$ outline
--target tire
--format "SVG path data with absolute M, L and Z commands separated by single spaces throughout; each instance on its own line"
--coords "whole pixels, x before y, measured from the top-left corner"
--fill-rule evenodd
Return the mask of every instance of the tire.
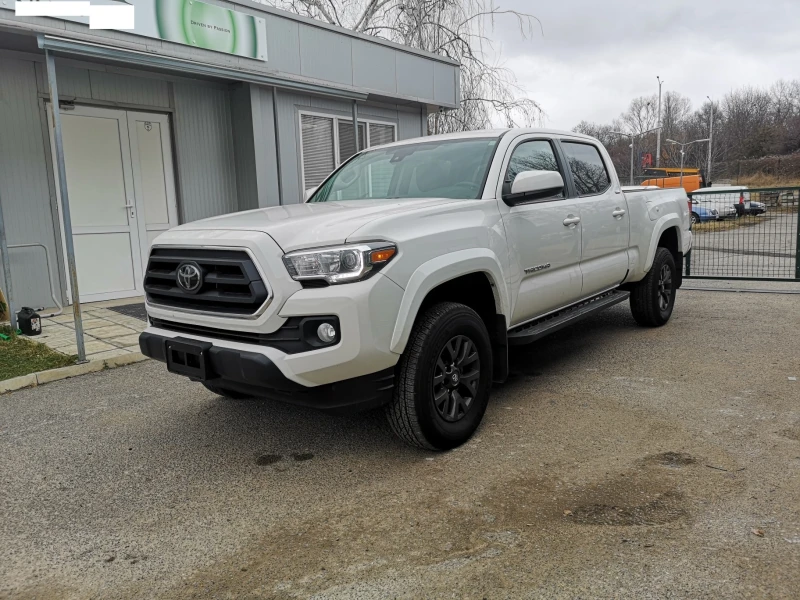
M 442 451 L 454 448 L 466 442 L 478 428 L 487 407 L 492 379 L 493 359 L 490 338 L 485 324 L 475 311 L 461 304 L 445 302 L 433 306 L 421 314 L 411 333 L 408 343 L 398 366 L 393 397 L 385 410 L 390 425 L 395 434 L 408 444 L 429 450 Z
M 662 247 L 658 247 L 652 266 L 645 278 L 636 284 L 631 291 L 630 302 L 631 310 L 634 318 L 639 325 L 650 327 L 658 327 L 666 324 L 669 320 L 673 311 L 675 300 L 678 275 L 674 259 L 670 251 Z
M 698 214 L 692 211 L 691 216 L 691 222 L 693 225 L 698 224 L 701 222 L 700 218 Z
M 252 398 L 253 396 L 239 392 L 214 385 L 203 382 L 202 381 L 202 385 L 212 392 L 220 396 L 230 399 L 239 400 Z

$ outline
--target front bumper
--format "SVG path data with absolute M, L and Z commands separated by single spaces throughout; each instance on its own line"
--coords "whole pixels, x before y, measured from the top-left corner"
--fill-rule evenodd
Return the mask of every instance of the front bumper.
M 388 368 L 375 373 L 314 387 L 307 387 L 287 378 L 271 359 L 260 353 L 212 345 L 207 352 L 207 374 L 203 382 L 247 394 L 324 410 L 330 412 L 352 412 L 377 407 L 391 400 L 394 378 L 394 368 Z M 167 363 L 166 342 L 171 339 L 194 341 L 186 338 L 175 338 L 145 331 L 140 335 L 139 343 L 142 354 L 159 361 Z

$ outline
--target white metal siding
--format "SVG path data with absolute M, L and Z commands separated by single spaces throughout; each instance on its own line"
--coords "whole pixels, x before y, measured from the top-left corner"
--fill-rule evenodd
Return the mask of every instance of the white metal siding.
M 277 156 L 273 105 L 272 88 L 253 85 L 251 89 L 255 162 L 256 176 L 258 180 L 258 207 L 278 206 L 280 202 L 277 166 Z
M 256 170 L 253 119 L 250 89 L 250 84 L 243 84 L 232 91 L 232 112 L 233 138 L 235 157 L 235 167 L 238 195 L 238 210 L 244 210 L 258 208 L 258 184 Z
M 135 35 L 125 32 L 105 30 L 90 30 L 87 26 L 54 19 L 14 17 L 10 1 L 7 7 L 0 3 L 0 21 L 35 32 L 57 33 L 69 37 L 78 32 L 85 41 L 156 53 L 160 55 L 192 60 L 211 65 L 245 69 L 267 75 L 276 75 L 303 82 L 310 80 L 325 84 L 335 89 L 353 89 L 360 92 L 378 92 L 386 96 L 450 107 L 458 106 L 458 66 L 446 59 L 352 32 L 272 9 L 243 1 L 223 4 L 236 10 L 261 17 L 266 20 L 268 61 L 261 61 Z M 434 65 L 436 69 L 436 84 L 434 84 Z
M 167 81 L 150 78 L 137 77 L 101 71 L 90 70 L 89 75 L 93 99 L 136 104 L 145 106 L 164 107 L 169 107 L 169 90 Z
M 169 92 L 169 85 L 166 81 L 155 78 L 141 77 L 105 71 L 102 67 L 97 69 L 81 68 L 65 64 L 57 59 L 56 66 L 60 99 L 95 100 L 117 102 L 123 104 L 166 108 L 170 107 Z M 49 94 L 45 64 L 37 61 L 36 66 L 38 89 L 40 93 Z
M 228 90 L 186 83 L 174 83 L 176 145 L 181 199 L 182 223 L 231 212 L 238 211 L 231 114 L 230 94 Z
M 59 285 L 54 225 L 46 165 L 46 149 L 37 97 L 36 77 L 33 62 L 0 57 L 0 170 L 0 201 L 4 214 L 9 245 L 24 243 L 44 243 L 49 249 L 55 283 Z M 43 250 L 37 249 L 9 250 L 16 306 L 52 306 Z

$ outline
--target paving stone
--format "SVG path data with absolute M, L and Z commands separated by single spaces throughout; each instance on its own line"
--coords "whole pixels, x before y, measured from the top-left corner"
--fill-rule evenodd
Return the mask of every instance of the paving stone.
M 108 339 L 120 337 L 136 333 L 135 331 L 129 328 L 118 325 L 111 325 L 111 326 L 99 328 L 91 330 L 91 336 L 100 339 Z
M 139 333 L 134 334 L 106 340 L 105 341 L 112 344 L 117 347 L 123 348 L 136 345 L 138 348 Z
M 110 368 L 116 367 L 143 361 L 149 359 L 139 351 L 136 351 L 105 360 L 105 364 Z
M 84 331 L 89 331 L 103 327 L 108 327 L 114 325 L 114 323 L 108 320 L 100 318 L 93 318 L 85 319 L 82 324 Z M 74 330 L 74 322 L 69 326 Z
M 97 340 L 91 340 L 93 341 L 85 340 L 85 349 L 87 356 L 92 354 L 115 349 L 114 346 L 103 341 Z M 73 345 L 59 347 L 55 349 L 62 353 L 70 355 L 77 354 L 77 344 L 71 344 Z
M 92 361 L 105 360 L 111 358 L 115 358 L 119 356 L 130 354 L 129 351 L 122 348 L 115 348 L 115 349 L 93 354 L 87 357 Z
M 65 313 L 64 314 L 53 317 L 48 318 L 48 322 L 49 321 L 56 323 L 64 323 L 69 322 L 73 320 L 73 315 Z

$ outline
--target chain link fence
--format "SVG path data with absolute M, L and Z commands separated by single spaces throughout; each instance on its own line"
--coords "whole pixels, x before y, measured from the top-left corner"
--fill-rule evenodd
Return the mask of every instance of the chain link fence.
M 750 189 L 729 187 L 689 193 L 694 236 L 692 251 L 685 257 L 684 266 L 685 278 L 722 279 L 777 280 L 800 281 L 800 211 L 800 187 Z

